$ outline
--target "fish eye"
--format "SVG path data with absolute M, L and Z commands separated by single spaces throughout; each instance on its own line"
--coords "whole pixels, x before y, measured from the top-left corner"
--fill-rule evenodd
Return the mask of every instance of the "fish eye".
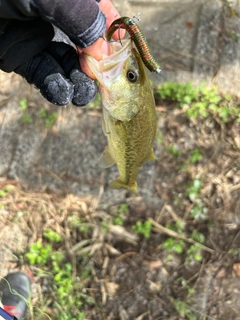
M 128 70 L 127 72 L 127 76 L 128 80 L 132 83 L 134 83 L 138 80 L 138 76 L 136 72 L 132 70 Z

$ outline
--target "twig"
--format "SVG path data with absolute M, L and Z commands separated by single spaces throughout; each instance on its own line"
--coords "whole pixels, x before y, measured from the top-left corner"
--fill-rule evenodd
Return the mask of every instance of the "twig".
M 184 240 L 185 241 L 193 244 L 197 244 L 201 249 L 210 253 L 214 253 L 215 251 L 212 249 L 207 247 L 192 239 L 190 239 L 186 237 L 185 236 L 178 233 L 165 227 L 164 227 L 156 222 L 152 219 L 150 217 L 149 221 L 151 221 L 152 225 L 154 225 L 156 229 L 155 230 L 155 231 L 160 233 L 164 233 L 170 236 L 175 238 Z
M 174 212 L 173 208 L 169 205 L 165 205 L 166 210 L 167 210 L 175 221 L 180 223 L 184 228 L 186 224 L 186 222 L 182 219 Z

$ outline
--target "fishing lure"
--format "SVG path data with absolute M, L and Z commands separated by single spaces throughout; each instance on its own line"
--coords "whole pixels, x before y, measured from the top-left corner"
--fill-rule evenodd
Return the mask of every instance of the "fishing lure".
M 151 54 L 147 44 L 146 38 L 145 38 L 136 22 L 132 19 L 128 17 L 121 17 L 113 22 L 109 28 L 106 37 L 108 41 L 110 41 L 114 32 L 119 29 L 123 29 L 127 30 L 135 44 L 144 63 L 147 68 L 152 72 L 160 73 L 161 69 L 160 70 L 160 66 L 158 63 L 153 57 Z

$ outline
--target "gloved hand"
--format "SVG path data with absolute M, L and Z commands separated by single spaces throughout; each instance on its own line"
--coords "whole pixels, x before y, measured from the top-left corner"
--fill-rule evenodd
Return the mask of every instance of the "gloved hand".
M 24 77 L 30 84 L 34 84 L 45 98 L 52 103 L 58 105 L 65 105 L 71 102 L 77 106 L 84 106 L 92 100 L 96 93 L 96 85 L 94 81 L 88 77 L 85 73 L 81 72 L 80 66 L 78 60 L 78 54 L 74 48 L 62 42 L 54 42 L 52 41 L 45 49 L 26 62 L 17 67 L 14 71 Z
M 77 47 L 88 52 L 98 59 L 101 57 L 101 45 L 103 41 L 102 37 L 106 26 L 119 16 L 118 12 L 112 5 L 110 0 L 67 0 L 54 0 L 50 1 L 46 0 L 3 0 L 0 4 L 0 67 L 3 71 L 10 72 L 14 71 L 24 77 L 30 84 L 34 84 L 48 101 L 57 105 L 65 105 L 71 102 L 77 106 L 84 106 L 93 98 L 96 92 L 96 87 L 95 82 L 83 73 L 79 64 L 78 54 L 73 47 L 61 42 L 55 42 L 51 41 L 54 35 L 52 24 L 63 31 Z M 17 6 L 11 11 L 14 2 Z

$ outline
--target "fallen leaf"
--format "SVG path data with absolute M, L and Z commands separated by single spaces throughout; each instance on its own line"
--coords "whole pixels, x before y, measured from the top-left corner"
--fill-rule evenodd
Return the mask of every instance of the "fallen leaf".
M 119 287 L 119 284 L 118 284 L 114 282 L 107 282 L 106 284 L 105 282 L 107 292 L 110 297 L 114 297 L 116 294 Z
M 240 277 L 240 263 L 236 263 L 232 265 L 234 266 L 233 267 L 232 272 L 234 277 Z

